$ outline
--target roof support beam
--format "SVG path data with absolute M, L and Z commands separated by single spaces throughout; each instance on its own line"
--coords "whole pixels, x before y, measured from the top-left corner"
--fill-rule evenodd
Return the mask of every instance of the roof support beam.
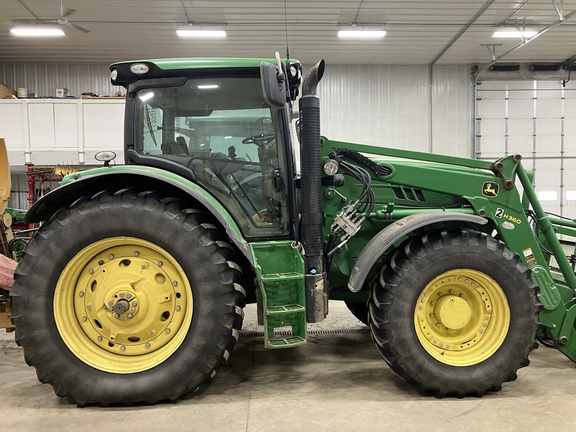
M 480 72 L 488 68 L 496 63 L 508 55 L 514 52 L 530 43 L 545 33 L 560 25 L 576 15 L 576 9 L 568 14 L 564 17 L 556 21 L 547 27 L 540 31 L 535 35 L 524 40 L 509 50 L 500 55 L 491 61 L 485 64 L 479 66 L 475 73 L 476 78 Z
M 440 52 L 432 61 L 429 66 L 433 66 L 457 41 L 468 29 L 469 27 L 473 25 L 476 20 L 480 18 L 483 14 L 492 4 L 496 0 L 488 0 L 476 13 L 468 22 L 452 39 Z

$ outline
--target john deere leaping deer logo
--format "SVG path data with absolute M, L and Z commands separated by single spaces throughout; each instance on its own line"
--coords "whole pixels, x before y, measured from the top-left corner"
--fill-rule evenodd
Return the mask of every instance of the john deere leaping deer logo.
M 482 195 L 489 198 L 493 198 L 498 196 L 499 192 L 499 184 L 495 182 L 488 181 L 483 183 L 482 190 Z

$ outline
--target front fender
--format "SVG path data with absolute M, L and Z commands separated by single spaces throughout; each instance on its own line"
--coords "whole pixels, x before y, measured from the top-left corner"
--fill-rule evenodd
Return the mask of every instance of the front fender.
M 252 258 L 249 246 L 231 215 L 217 200 L 196 184 L 176 174 L 157 168 L 127 165 L 123 166 L 104 167 L 80 172 L 65 177 L 60 186 L 37 201 L 27 212 L 24 220 L 26 224 L 48 220 L 62 208 L 67 207 L 83 196 L 88 196 L 112 187 L 121 188 L 135 187 L 153 190 L 176 190 L 196 200 L 221 223 L 230 238 L 251 263 Z
M 440 222 L 453 222 L 453 221 L 474 223 L 481 225 L 485 225 L 488 221 L 487 219 L 476 215 L 446 212 L 430 212 L 428 213 L 421 213 L 405 217 L 391 224 L 378 233 L 364 248 L 358 257 L 353 268 L 349 279 L 348 286 L 349 290 L 355 293 L 360 291 L 368 274 L 380 256 L 391 246 L 396 242 L 415 230 L 425 226 Z

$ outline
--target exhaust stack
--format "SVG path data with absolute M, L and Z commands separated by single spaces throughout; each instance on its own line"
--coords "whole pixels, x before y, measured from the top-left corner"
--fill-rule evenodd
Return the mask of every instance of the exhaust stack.
M 325 63 L 322 59 L 310 69 L 302 84 L 302 96 L 299 101 L 300 123 L 301 167 L 301 225 L 302 241 L 304 248 L 306 297 L 307 321 L 311 323 L 323 321 L 328 313 L 328 289 L 323 250 L 322 223 L 323 223 L 321 177 L 320 122 L 320 100 L 316 93 L 317 86 L 324 73 Z

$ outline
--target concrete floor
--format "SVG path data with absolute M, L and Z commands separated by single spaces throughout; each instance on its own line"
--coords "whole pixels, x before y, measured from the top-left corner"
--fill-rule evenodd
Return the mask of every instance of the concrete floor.
M 254 305 L 247 306 L 244 333 L 229 360 L 206 388 L 177 403 L 163 403 L 153 406 L 114 408 L 89 407 L 81 409 L 55 396 L 51 387 L 38 383 L 34 370 L 24 363 L 21 351 L 13 341 L 13 334 L 0 334 L 0 431 L 171 431 L 249 431 L 413 431 L 576 431 L 576 372 L 574 364 L 557 351 L 541 347 L 532 354 L 530 366 L 521 370 L 517 381 L 505 384 L 502 391 L 479 398 L 453 399 L 439 399 L 419 394 L 392 373 L 374 347 L 364 326 L 356 320 L 341 302 L 331 302 L 331 313 L 326 321 L 310 327 L 314 332 L 306 346 L 288 350 L 270 351 L 263 349 L 262 338 L 249 333 L 260 330 L 255 323 Z

